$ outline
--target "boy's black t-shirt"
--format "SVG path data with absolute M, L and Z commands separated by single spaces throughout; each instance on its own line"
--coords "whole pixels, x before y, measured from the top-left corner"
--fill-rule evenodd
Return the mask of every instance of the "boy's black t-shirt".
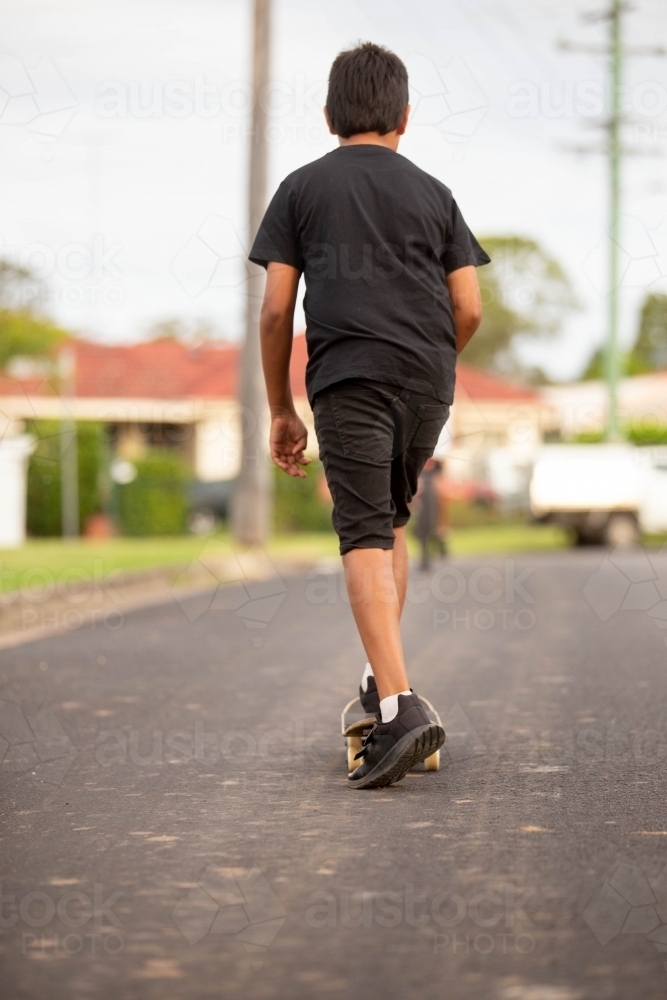
M 308 352 L 306 383 L 311 404 L 316 393 L 331 384 L 349 378 L 368 378 L 412 389 L 450 404 L 453 400 L 456 354 L 455 327 L 445 275 L 465 265 L 482 265 L 491 261 L 468 228 L 449 189 L 401 155 L 382 145 L 357 144 L 342 146 L 290 174 L 279 187 L 268 208 L 248 258 L 265 267 L 271 260 L 291 265 L 304 273 L 306 288 L 304 303 Z

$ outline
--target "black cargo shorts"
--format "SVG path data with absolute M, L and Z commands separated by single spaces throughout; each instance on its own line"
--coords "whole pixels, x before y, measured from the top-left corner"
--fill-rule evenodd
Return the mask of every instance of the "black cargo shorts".
M 329 386 L 316 395 L 313 406 L 320 456 L 334 504 L 332 523 L 339 538 L 341 556 L 354 548 L 394 549 L 394 527 L 404 526 L 410 518 L 409 505 L 416 493 L 419 476 L 426 461 L 431 457 L 449 413 L 449 406 L 431 397 L 400 387 L 364 379 L 349 379 Z

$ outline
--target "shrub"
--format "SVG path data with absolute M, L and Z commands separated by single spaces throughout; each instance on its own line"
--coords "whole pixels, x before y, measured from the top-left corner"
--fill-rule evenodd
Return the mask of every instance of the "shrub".
M 120 527 L 124 534 L 132 536 L 165 535 L 181 534 L 185 532 L 188 506 L 187 495 L 187 485 L 190 478 L 188 468 L 177 454 L 163 449 L 150 450 L 142 459 L 136 461 L 137 476 L 131 483 L 117 486 L 117 512 Z
M 25 429 L 37 439 L 37 446 L 29 461 L 27 484 L 27 526 L 29 534 L 35 536 L 59 536 L 61 532 L 61 502 L 60 421 L 29 421 Z M 79 526 L 82 531 L 88 516 L 101 510 L 99 483 L 105 449 L 104 427 L 95 422 L 80 422 L 76 424 L 77 439 L 79 506 Z
M 276 531 L 297 531 L 326 532 L 332 530 L 331 519 L 331 504 L 322 499 L 319 494 L 319 480 L 323 473 L 320 461 L 312 461 L 307 468 L 307 474 L 305 479 L 288 476 L 281 470 L 275 467 L 274 523 Z
M 667 426 L 653 425 L 644 425 L 640 420 L 635 423 L 630 423 L 624 430 L 624 436 L 630 443 L 640 446 L 663 445 L 667 444 Z M 604 441 L 603 431 L 596 432 L 587 432 L 578 434 L 575 439 L 576 443 L 599 443 Z
M 637 445 L 645 446 L 652 445 L 667 445 L 667 426 L 649 426 L 633 425 L 629 428 L 628 437 L 631 442 Z

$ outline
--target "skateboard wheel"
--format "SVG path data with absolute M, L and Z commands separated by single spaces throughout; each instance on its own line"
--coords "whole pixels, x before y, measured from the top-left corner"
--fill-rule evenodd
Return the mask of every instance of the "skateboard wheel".
M 361 737 L 355 736 L 349 736 L 347 739 L 347 758 L 348 772 L 354 770 L 362 764 L 362 758 L 355 760 L 355 756 L 362 748 L 362 741 Z
M 425 759 L 424 764 L 424 771 L 438 771 L 440 766 L 440 752 L 439 748 L 436 752 L 429 757 Z

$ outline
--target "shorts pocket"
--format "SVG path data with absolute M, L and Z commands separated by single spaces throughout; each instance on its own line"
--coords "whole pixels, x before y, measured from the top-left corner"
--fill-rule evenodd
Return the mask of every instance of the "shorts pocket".
M 431 455 L 436 447 L 440 434 L 448 418 L 450 408 L 448 404 L 425 403 L 418 406 L 414 426 L 408 447 L 421 451 L 426 451 Z
M 390 409 L 392 400 L 377 393 L 360 390 L 347 390 L 329 394 L 329 399 L 332 413 L 344 453 L 347 458 L 361 460 L 376 465 L 383 465 L 391 460 L 394 437 L 394 425 Z

